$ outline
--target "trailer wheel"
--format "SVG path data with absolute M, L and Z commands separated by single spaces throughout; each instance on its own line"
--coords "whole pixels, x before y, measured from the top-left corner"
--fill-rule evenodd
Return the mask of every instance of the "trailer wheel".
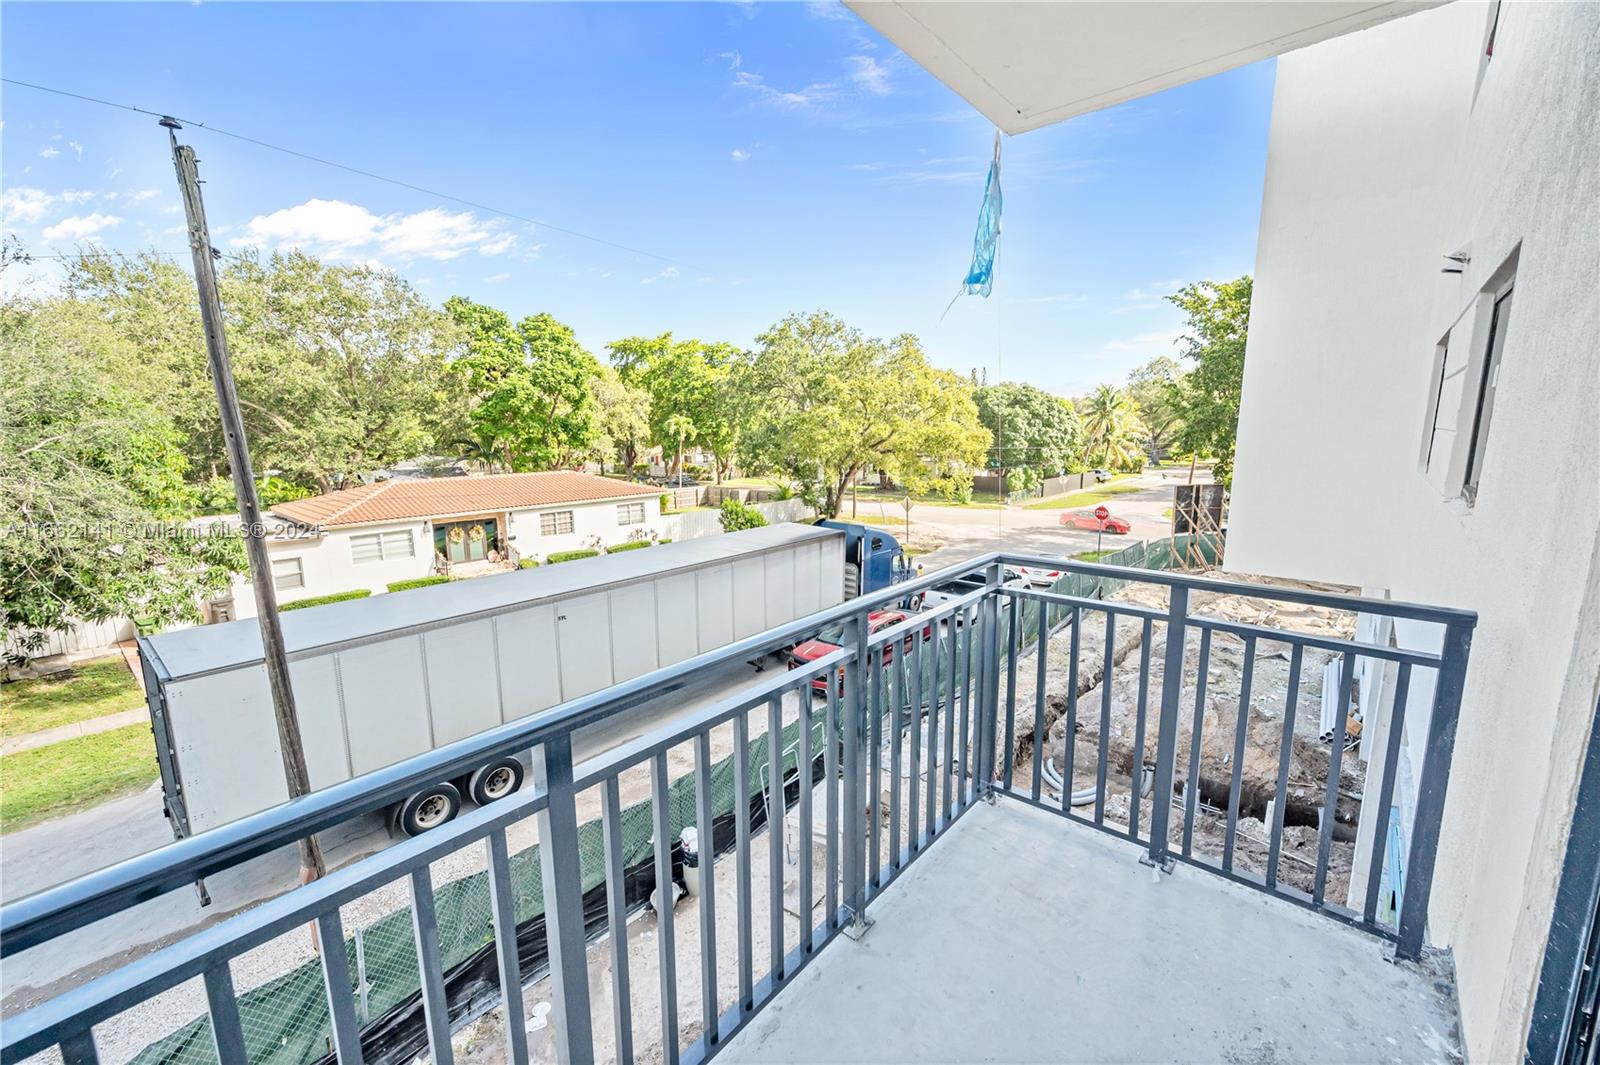
M 515 757 L 508 756 L 496 760 L 474 771 L 469 777 L 467 790 L 474 803 L 481 806 L 505 797 L 517 791 L 523 783 L 525 771 L 521 762 Z
M 413 794 L 403 801 L 398 809 L 396 819 L 399 827 L 408 836 L 415 836 L 452 820 L 460 811 L 462 802 L 460 793 L 454 785 L 443 782 Z

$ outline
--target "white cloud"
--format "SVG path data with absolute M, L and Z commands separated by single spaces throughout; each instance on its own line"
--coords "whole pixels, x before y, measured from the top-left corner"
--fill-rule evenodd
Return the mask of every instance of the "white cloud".
M 737 70 L 742 64 L 742 55 L 738 50 L 720 53 L 718 57 L 728 62 L 730 70 Z
M 56 147 L 47 145 L 37 153 L 41 158 L 50 159 L 58 156 L 61 152 Z
M 158 197 L 160 194 L 159 190 L 153 189 L 143 189 L 128 194 L 127 199 L 131 202 L 137 203 Z
M 1165 280 L 1153 282 L 1146 286 L 1136 287 L 1125 294 L 1121 304 L 1110 309 L 1110 314 L 1119 315 L 1135 312 L 1160 309 L 1172 306 L 1165 297 L 1175 293 L 1187 283 L 1180 279 Z
M 742 162 L 748 160 L 751 154 L 749 151 L 741 148 L 734 148 L 730 153 L 731 159 L 736 162 Z
M 96 212 L 86 216 L 73 216 L 45 229 L 42 234 L 45 240 L 80 240 L 96 235 L 104 230 L 118 225 L 123 221 L 120 217 Z
M 1014 299 L 1007 302 L 1023 304 L 1076 303 L 1088 302 L 1088 295 L 1076 293 L 1060 293 L 1041 296 Z
M 0 216 L 8 224 L 37 222 L 41 219 L 58 198 L 39 189 L 30 187 L 14 187 L 0 190 Z
M 506 271 L 487 276 L 484 281 L 493 284 L 503 282 L 510 279 L 512 275 Z
M 679 271 L 677 267 L 673 266 L 667 266 L 656 274 L 642 279 L 640 283 L 646 285 L 655 283 L 658 280 L 675 278 L 679 276 Z
M 782 90 L 767 84 L 763 76 L 750 71 L 740 70 L 735 72 L 734 86 L 753 92 L 760 99 L 788 108 L 808 108 L 836 98 L 838 94 L 837 86 L 831 83 L 814 83 L 799 90 Z
M 409 214 L 376 215 L 358 204 L 314 198 L 296 206 L 253 218 L 244 226 L 242 235 L 232 240 L 234 246 L 301 247 L 329 257 L 356 258 L 358 252 L 376 251 L 406 259 L 452 260 L 471 251 L 486 256 L 503 254 L 515 247 L 517 235 L 504 230 L 498 222 L 481 220 L 470 212 L 453 213 L 436 207 Z
M 814 18 L 829 20 L 848 20 L 852 18 L 851 13 L 837 0 L 809 0 L 807 7 L 808 14 Z
M 64 190 L 61 194 L 61 198 L 64 203 L 73 204 L 89 201 L 95 197 L 95 192 L 88 190 Z
M 847 58 L 852 67 L 850 77 L 852 82 L 869 94 L 881 96 L 890 94 L 893 90 L 889 82 L 889 69 L 874 58 L 866 55 L 854 55 Z
M 68 147 L 75 151 L 77 160 L 80 162 L 82 161 L 84 149 L 81 143 L 74 140 L 68 142 Z

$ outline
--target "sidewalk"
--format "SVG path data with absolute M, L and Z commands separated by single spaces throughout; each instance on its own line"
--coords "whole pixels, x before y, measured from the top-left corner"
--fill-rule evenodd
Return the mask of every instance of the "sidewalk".
M 0 755 L 7 755 L 139 723 L 148 719 L 148 711 L 141 706 L 129 710 L 102 716 L 0 740 Z

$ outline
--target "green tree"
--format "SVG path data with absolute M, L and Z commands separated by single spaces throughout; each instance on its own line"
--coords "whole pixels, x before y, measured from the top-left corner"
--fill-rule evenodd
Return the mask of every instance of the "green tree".
M 700 446 L 715 456 L 718 481 L 728 471 L 734 457 L 742 408 L 735 375 L 739 353 L 732 345 L 695 340 L 675 341 L 669 332 L 654 338 L 628 337 L 608 344 L 613 365 L 624 382 L 644 389 L 649 396 L 650 441 L 673 454 L 688 446 Z M 694 427 L 687 439 L 668 429 L 669 424 L 680 428 L 686 422 Z M 678 459 L 673 459 L 672 471 L 677 473 Z
M 829 516 L 836 515 L 851 479 L 864 467 L 887 471 L 910 490 L 936 490 L 953 495 L 970 488 L 973 470 L 981 465 L 992 439 L 980 422 L 969 384 L 957 375 L 929 366 L 915 337 L 906 333 L 888 342 L 867 337 L 825 311 L 790 316 L 761 335 L 743 373 L 745 393 L 757 399 L 750 407 L 741 451 L 756 468 L 777 471 L 799 487 L 802 497 Z
M 1168 299 L 1184 311 L 1188 318 L 1183 355 L 1194 363 L 1193 369 L 1168 391 L 1181 426 L 1176 435 L 1176 445 L 1181 451 L 1209 454 L 1217 460 L 1213 473 L 1218 482 L 1231 488 L 1253 278 L 1247 275 L 1232 281 L 1190 284 Z
M 532 315 L 515 324 L 502 312 L 459 296 L 447 300 L 444 308 L 465 336 L 465 353 L 456 363 L 475 401 L 467 418 L 476 437 L 494 440 L 505 466 L 514 471 L 543 470 L 571 464 L 589 453 L 599 435 L 598 406 L 589 385 L 601 366 L 576 340 L 573 330 L 547 314 Z
M 593 455 L 603 463 L 620 463 L 624 469 L 632 469 L 649 438 L 650 395 L 646 390 L 622 379 L 620 373 L 609 367 L 602 366 L 590 383 L 598 408 L 598 434 Z
M 1148 450 L 1159 456 L 1170 454 L 1181 423 L 1172 392 L 1183 376 L 1183 369 L 1176 360 L 1168 356 L 1158 356 L 1129 373 L 1127 391 L 1137 405 L 1141 422 L 1146 430 L 1147 438 L 1145 442 Z
M 1008 472 L 1008 486 L 1014 488 L 1032 487 L 1040 478 L 1058 475 L 1082 453 L 1083 430 L 1072 402 L 1029 385 L 1010 382 L 976 388 L 974 398 L 981 421 L 995 439 L 993 466 Z
M 1082 417 L 1089 460 L 1097 466 L 1121 470 L 1129 469 L 1140 463 L 1143 454 L 1140 447 L 1143 431 L 1138 415 L 1137 405 L 1127 391 L 1108 385 L 1101 385 L 1082 402 Z
M 37 652 L 47 632 L 68 630 L 74 622 L 126 616 L 158 625 L 200 619 L 199 600 L 223 591 L 246 564 L 241 542 L 236 536 L 196 534 L 181 524 L 197 507 L 197 491 L 187 483 L 182 436 L 166 412 L 141 400 L 100 369 L 95 348 L 46 329 L 30 305 L 10 304 L 0 311 L 0 379 L 6 383 L 0 414 L 0 631 L 12 634 L 18 659 Z

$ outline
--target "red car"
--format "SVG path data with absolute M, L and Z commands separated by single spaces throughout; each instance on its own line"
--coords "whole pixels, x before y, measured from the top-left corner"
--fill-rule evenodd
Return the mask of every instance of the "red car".
M 824 629 L 814 638 L 795 646 L 791 651 L 789 666 L 790 670 L 802 667 L 840 649 L 844 638 L 844 628 L 842 624 L 835 624 Z M 869 614 L 869 632 L 874 633 L 907 619 L 907 615 L 899 611 L 874 611 Z M 814 692 L 826 694 L 826 679 L 821 675 L 811 681 Z M 883 647 L 884 660 L 887 665 L 892 660 L 892 647 L 886 643 Z M 924 627 L 922 637 L 925 641 L 931 638 L 931 627 Z M 903 643 L 908 650 L 912 645 L 912 638 L 909 634 Z M 842 695 L 843 672 L 841 668 L 839 675 Z
M 1059 524 L 1066 527 L 1091 531 L 1102 531 L 1101 522 L 1091 511 L 1063 513 L 1060 517 Z M 1106 518 L 1103 528 L 1103 532 L 1117 534 L 1129 534 L 1130 526 L 1128 521 L 1113 515 Z

